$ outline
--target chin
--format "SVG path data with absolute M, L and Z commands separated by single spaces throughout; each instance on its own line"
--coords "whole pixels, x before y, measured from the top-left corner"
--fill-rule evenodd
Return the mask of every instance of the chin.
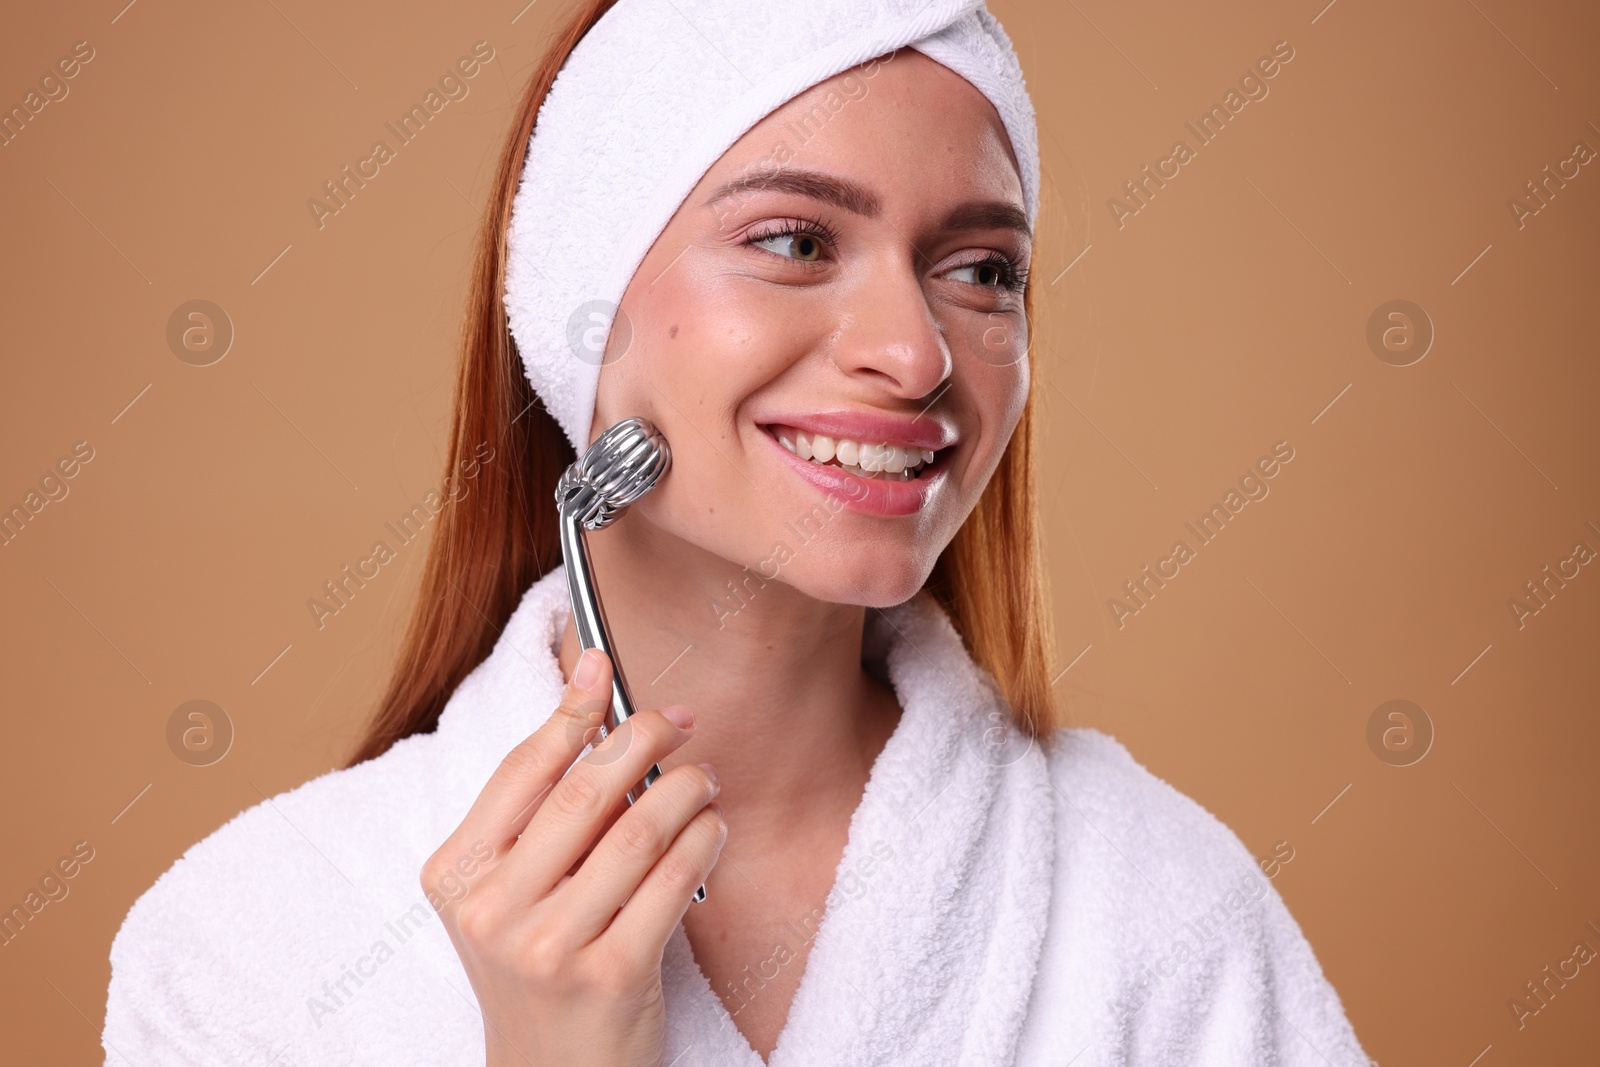
M 884 608 L 903 603 L 922 589 L 935 560 L 923 561 L 906 553 L 891 554 L 881 549 L 854 552 L 849 563 L 818 558 L 793 560 L 780 574 L 781 579 L 802 594 L 823 602 Z

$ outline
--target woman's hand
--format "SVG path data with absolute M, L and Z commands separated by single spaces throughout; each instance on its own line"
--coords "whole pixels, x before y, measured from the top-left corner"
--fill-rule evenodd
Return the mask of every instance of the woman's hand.
M 574 767 L 573 762 L 598 731 L 610 702 L 611 666 L 603 652 L 587 650 L 553 716 L 505 757 L 458 828 L 425 863 L 420 880 L 431 901 L 444 901 L 439 913 L 468 974 L 484 1017 L 488 1067 L 656 1067 L 664 1062 L 666 1019 L 660 967 L 666 942 L 717 860 L 726 832 L 710 765 L 677 767 L 665 773 L 629 807 L 625 795 L 661 757 L 677 749 L 692 733 L 692 716 L 682 707 L 635 713 Z M 462 892 L 463 857 L 481 855 L 493 851 Z

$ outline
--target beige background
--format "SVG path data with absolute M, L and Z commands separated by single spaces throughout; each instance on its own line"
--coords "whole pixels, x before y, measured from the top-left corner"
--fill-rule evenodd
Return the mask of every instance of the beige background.
M 1213 7 L 1005 1 L 991 5 L 1016 40 L 1040 114 L 1047 186 L 1039 273 L 1048 529 L 1062 676 L 1076 722 L 1115 733 L 1145 764 L 1228 822 L 1259 857 L 1286 840 L 1295 857 L 1275 878 L 1377 1062 L 1504 1065 L 1593 1062 L 1600 1026 L 1600 968 L 1587 967 L 1519 1030 L 1507 1002 L 1582 939 L 1600 949 L 1595 705 L 1600 566 L 1588 565 L 1520 628 L 1508 602 L 1581 541 L 1600 551 L 1594 308 L 1600 212 L 1600 164 L 1587 165 L 1520 229 L 1506 202 L 1581 141 L 1600 150 L 1599 20 L 1592 5 L 1467 0 L 1406 5 L 1235 2 Z M 0 106 L 10 109 L 80 40 L 95 56 L 0 154 L 5 263 L 0 507 L 18 503 L 79 440 L 95 455 L 0 554 L 5 713 L 1 900 L 8 909 L 81 840 L 94 857 L 0 955 L 5 1040 L 16 1062 L 97 1062 L 111 939 L 131 902 L 189 845 L 252 803 L 330 769 L 351 744 L 385 674 L 424 556 L 417 542 L 319 632 L 304 604 L 438 482 L 467 256 L 494 155 L 559 3 L 411 4 L 348 10 L 295 0 L 229 5 L 115 1 L 11 10 L 0 43 Z M 345 209 L 318 228 L 305 204 L 481 39 L 496 57 Z M 1296 455 L 1219 536 L 1120 628 L 1106 604 L 1280 440 Z M 1294 60 L 1121 229 L 1107 203 L 1283 40 Z M 237 732 L 226 758 L 203 768 L 176 759 L 165 734 L 174 709 L 195 698 L 219 704 Z M 202 368 L 179 361 L 165 339 L 169 316 L 193 298 L 219 304 L 237 333 L 224 359 Z M 1365 339 L 1370 315 L 1394 298 L 1420 304 L 1437 334 L 1423 359 L 1403 368 L 1381 361 Z M 1421 762 L 1395 767 L 1368 746 L 1367 720 L 1391 698 L 1419 704 L 1436 736 Z

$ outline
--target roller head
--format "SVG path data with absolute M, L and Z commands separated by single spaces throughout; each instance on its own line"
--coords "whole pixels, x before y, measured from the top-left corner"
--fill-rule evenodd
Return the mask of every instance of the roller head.
M 574 517 L 588 530 L 600 529 L 615 521 L 629 506 L 653 488 L 670 467 L 671 455 L 667 440 L 648 420 L 632 416 L 609 427 L 563 475 L 554 494 L 564 517 Z

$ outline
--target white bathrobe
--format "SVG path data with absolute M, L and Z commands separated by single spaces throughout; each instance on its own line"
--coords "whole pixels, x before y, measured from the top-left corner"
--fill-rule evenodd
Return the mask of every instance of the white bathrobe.
M 1367 1067 L 1368 1061 L 1306 940 L 1261 868 L 1226 825 L 1138 765 L 1114 739 L 1090 729 L 1062 729 L 1040 744 L 1017 731 L 942 610 L 924 593 L 893 609 L 869 613 L 904 715 L 873 767 L 820 922 L 798 916 L 783 944 L 750 964 L 733 1007 L 760 996 L 762 984 L 809 938 L 811 953 L 769 1067 L 864 1065 L 1072 1067 L 1295 1064 Z M 435 732 L 408 737 L 378 759 L 325 775 L 248 809 L 190 849 L 132 907 L 114 942 L 104 1042 L 108 1065 L 482 1065 L 484 1025 L 463 967 L 418 881 L 422 863 L 458 824 L 504 754 L 547 719 L 563 688 L 555 652 L 569 604 L 561 567 L 530 587 L 491 654 L 453 693 Z M 663 976 L 668 1015 L 667 1062 L 682 1067 L 763 1067 L 694 959 L 681 923 L 665 945 Z

